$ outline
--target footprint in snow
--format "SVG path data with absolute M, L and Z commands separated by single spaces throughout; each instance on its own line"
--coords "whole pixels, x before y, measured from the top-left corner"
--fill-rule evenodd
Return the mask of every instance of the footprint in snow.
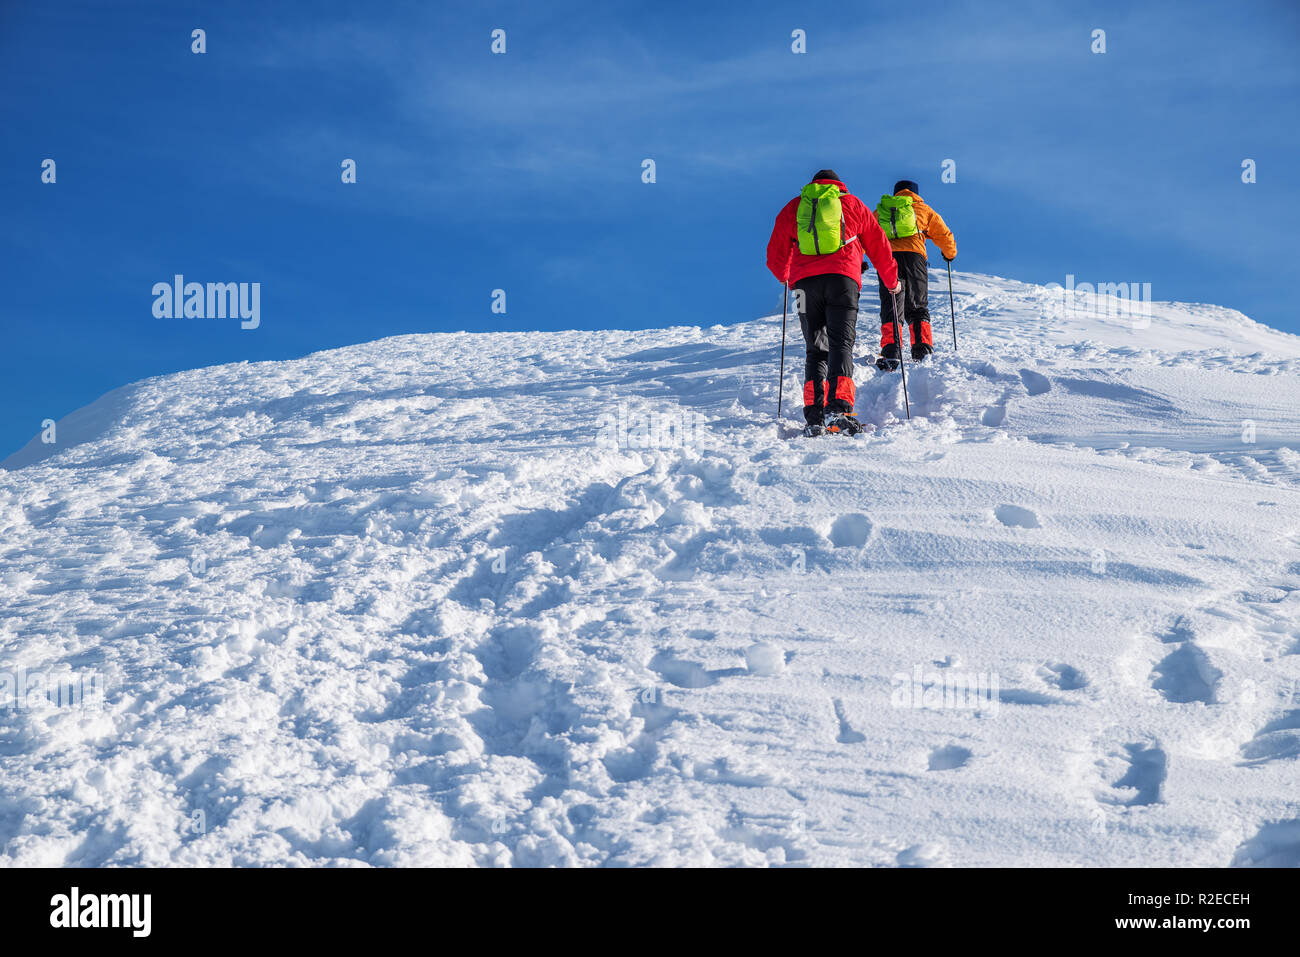
M 848 721 L 842 700 L 837 698 L 833 700 L 833 707 L 839 726 L 839 731 L 836 739 L 838 743 L 847 744 L 860 743 L 865 741 L 865 735 L 853 729 Z
M 1282 867 L 1291 868 L 1300 867 L 1300 818 L 1265 824 L 1255 836 L 1243 843 L 1237 851 L 1231 863 L 1232 867 Z
M 994 509 L 994 515 L 1001 524 L 1008 527 L 1031 528 L 1040 528 L 1041 526 L 1038 516 L 1033 510 L 1012 504 L 1001 504 Z
M 1051 390 L 1051 382 L 1046 376 L 1028 369 L 1022 369 L 1019 374 L 1030 396 L 1036 396 L 1044 394 Z
M 699 663 L 678 659 L 665 652 L 661 652 L 652 659 L 649 665 L 664 680 L 675 686 L 683 688 L 702 688 L 716 684 L 716 679 L 710 675 L 706 668 Z
M 659 652 L 649 663 L 649 667 L 660 675 L 662 679 L 679 688 L 694 689 L 709 687 L 717 683 L 721 678 L 747 674 L 747 669 L 738 667 L 734 668 L 709 670 L 699 663 L 676 658 L 668 652 Z
M 866 544 L 872 532 L 872 523 L 865 515 L 854 513 L 838 516 L 832 524 L 828 536 L 833 546 L 837 548 L 852 547 L 860 548 Z
M 1160 802 L 1160 791 L 1166 778 L 1168 761 L 1166 753 L 1158 746 L 1139 743 L 1124 744 L 1124 753 L 1110 755 L 1110 762 L 1118 760 L 1123 767 L 1123 773 L 1109 785 L 1111 791 L 1101 799 L 1107 803 L 1133 807 L 1150 805 Z
M 1215 690 L 1223 674 L 1211 665 L 1205 653 L 1190 642 L 1181 646 L 1163 659 L 1154 667 L 1152 685 L 1167 701 L 1174 703 L 1186 703 L 1199 702 L 1207 704 L 1215 703 Z
M 1280 717 L 1263 726 L 1251 740 L 1241 746 L 1242 764 L 1255 765 L 1277 760 L 1300 758 L 1300 709 L 1294 709 L 1286 712 Z
M 928 769 L 932 771 L 939 771 L 954 770 L 965 766 L 972 756 L 972 752 L 968 749 L 957 745 L 951 745 L 938 748 L 930 753 L 928 763 Z
M 627 784 L 647 777 L 652 769 L 656 756 L 656 752 L 649 738 L 643 735 L 642 740 L 627 748 L 608 754 L 601 759 L 611 779 L 617 783 Z
M 1079 690 L 1087 686 L 1089 682 L 1087 676 L 1080 670 L 1064 663 L 1047 663 L 1040 667 L 1038 673 L 1046 683 L 1057 690 L 1066 691 Z

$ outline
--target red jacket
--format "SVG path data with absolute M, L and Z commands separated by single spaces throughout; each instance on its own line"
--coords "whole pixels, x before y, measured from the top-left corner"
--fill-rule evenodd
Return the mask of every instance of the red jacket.
M 800 198 L 793 198 L 778 214 L 767 248 L 767 266 L 776 278 L 783 283 L 792 284 L 806 277 L 824 274 L 842 274 L 854 279 L 861 286 L 861 263 L 864 254 L 876 268 L 884 288 L 892 288 L 898 283 L 898 269 L 887 237 L 872 211 L 855 196 L 848 193 L 844 184 L 834 180 L 816 180 L 815 182 L 836 184 L 844 194 L 841 198 L 844 226 L 848 236 L 856 235 L 857 239 L 835 252 L 822 255 L 804 255 L 797 250 L 796 213 Z

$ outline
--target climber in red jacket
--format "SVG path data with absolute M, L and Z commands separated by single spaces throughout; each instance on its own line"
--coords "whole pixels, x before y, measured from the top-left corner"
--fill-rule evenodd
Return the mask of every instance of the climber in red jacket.
M 864 253 L 878 271 L 883 289 L 899 292 L 898 268 L 889 241 L 872 211 L 850 193 L 833 170 L 822 169 L 778 214 L 767 248 L 767 267 L 781 283 L 792 286 L 806 347 L 804 398 L 805 435 L 821 435 L 830 432 L 853 435 L 862 430 L 853 412 L 855 397 L 853 356 Z

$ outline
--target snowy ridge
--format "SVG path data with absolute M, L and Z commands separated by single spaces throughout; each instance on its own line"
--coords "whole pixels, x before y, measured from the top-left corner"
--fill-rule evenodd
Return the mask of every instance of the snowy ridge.
M 913 421 L 903 422 L 899 379 L 859 368 L 860 439 L 779 440 L 772 424 L 780 316 L 705 330 L 405 336 L 282 362 L 221 366 L 152 379 L 118 390 L 60 423 L 58 446 L 31 445 L 5 460 L 0 482 L 0 672 L 97 672 L 108 687 L 101 710 L 39 704 L 0 710 L 0 851 L 6 864 L 879 864 L 1300 864 L 1300 433 L 1300 341 L 1220 307 L 1155 303 L 1149 326 L 1067 313 L 1049 289 L 992 277 L 955 273 L 961 352 L 951 353 L 938 273 L 932 275 L 937 361 L 910 372 Z M 637 448 L 635 422 L 688 423 L 703 421 L 686 447 Z M 793 342 L 786 405 L 797 415 L 801 345 Z M 873 340 L 876 288 L 867 284 L 859 337 Z M 610 432 L 606 409 L 634 428 Z

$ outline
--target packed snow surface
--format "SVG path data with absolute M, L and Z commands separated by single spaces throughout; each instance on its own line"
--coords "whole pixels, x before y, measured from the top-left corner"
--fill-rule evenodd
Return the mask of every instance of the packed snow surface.
M 961 351 L 951 351 L 942 273 L 931 277 L 938 355 L 909 372 L 912 420 L 905 421 L 900 377 L 874 371 L 876 287 L 864 290 L 858 379 L 862 437 L 798 438 L 802 343 L 787 356 L 784 434 L 774 424 L 780 315 L 735 325 L 638 331 L 411 335 L 279 362 L 225 365 L 151 379 L 114 391 L 3 462 L 0 488 L 0 860 L 13 865 L 1297 865 L 1300 856 L 1300 341 L 1217 306 L 1157 303 L 1143 320 L 1064 306 L 1049 288 L 959 272 L 955 283 Z M 39 674 L 104 692 L 56 702 L 18 690 Z

